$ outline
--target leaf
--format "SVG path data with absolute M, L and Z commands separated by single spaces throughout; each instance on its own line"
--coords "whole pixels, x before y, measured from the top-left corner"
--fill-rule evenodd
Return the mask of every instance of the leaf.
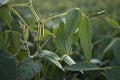
M 120 43 L 116 43 L 118 44 L 114 45 L 113 49 L 116 62 L 120 65 Z
M 27 55 L 27 52 L 21 52 L 17 54 L 16 57 L 18 61 L 22 61 Z
M 80 38 L 82 48 L 83 48 L 84 53 L 86 57 L 86 59 L 90 60 L 91 58 L 91 42 L 92 32 L 91 34 L 92 30 L 91 32 L 91 27 L 89 19 L 87 18 L 88 17 L 83 14 L 81 20 L 81 22 L 79 26 L 79 33 L 78 34 Z
M 0 0 L 0 7 L 6 4 L 9 0 Z
M 9 14 L 10 10 L 8 6 L 4 6 L 0 7 L 0 19 L 4 20 L 6 24 L 7 24 L 10 29 L 12 29 L 10 19 Z
M 63 68 L 59 61 L 57 61 L 61 59 L 57 56 L 57 55 L 50 51 L 46 50 L 42 50 L 40 51 L 35 53 L 34 58 L 39 57 L 41 57 L 50 61 L 53 63 L 62 70 L 63 70 Z
M 116 42 L 120 40 L 120 38 L 114 38 L 110 43 L 104 50 L 103 52 L 105 53 L 106 52 L 116 44 Z
M 65 20 L 67 20 L 63 22 L 61 21 L 57 30 L 56 33 L 55 43 L 58 49 L 62 54 L 65 53 L 66 53 L 70 50 L 72 42 L 72 36 L 74 33 L 80 21 L 80 15 L 81 11 L 80 10 L 75 8 L 75 9 L 72 10 L 68 12 L 69 13 L 65 16 Z
M 16 51 L 14 52 L 18 52 L 20 49 L 21 45 L 20 36 L 19 32 L 15 31 L 10 31 L 5 33 L 9 36 L 9 41 L 11 48 L 12 48 Z M 13 52 L 12 54 L 14 54 Z
M 115 20 L 110 18 L 107 18 L 107 21 L 115 28 L 120 28 L 120 26 L 118 22 L 118 21 Z
M 65 72 L 57 67 L 55 65 L 50 72 L 51 73 L 47 73 L 49 74 L 49 78 L 52 80 L 65 80 Z
M 82 62 L 74 64 L 64 67 L 65 70 L 72 71 L 84 71 L 95 70 L 99 70 L 99 67 L 97 65 L 87 62 Z
M 41 64 L 29 58 L 25 58 L 22 62 L 18 68 L 18 73 L 17 75 L 18 77 L 17 76 L 18 80 L 31 80 L 35 75 L 41 71 Z
M 2 51 L 0 51 L 0 80 L 16 80 L 16 67 L 15 60 L 9 53 Z
M 71 40 L 69 39 L 70 40 L 66 39 L 65 40 L 65 36 L 64 27 L 65 27 L 63 22 L 61 22 L 58 29 L 57 30 L 55 41 L 55 44 L 60 52 L 60 53 L 64 54 L 62 53 L 65 53 L 70 49 L 71 45 Z
M 120 67 L 112 67 L 109 69 L 105 70 L 105 73 L 107 80 L 119 80 L 120 78 Z
M 81 11 L 77 8 L 74 9 L 70 11 L 69 12 L 66 16 L 66 20 L 65 29 L 65 37 L 67 37 L 67 38 L 72 36 L 75 31 L 77 28 L 80 22 L 81 15 Z

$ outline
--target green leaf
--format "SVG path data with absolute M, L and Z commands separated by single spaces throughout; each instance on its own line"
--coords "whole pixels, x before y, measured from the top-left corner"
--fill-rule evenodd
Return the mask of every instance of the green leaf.
M 50 51 L 46 50 L 42 50 L 40 51 L 35 53 L 34 58 L 37 57 L 41 57 L 48 60 L 53 63 L 62 70 L 63 70 L 63 68 L 59 61 L 57 61 L 61 59 L 57 56 L 57 55 Z
M 114 45 L 113 49 L 114 53 L 115 59 L 120 66 L 120 43 L 116 43 L 118 44 Z
M 5 50 L 6 46 L 5 41 L 5 39 L 2 33 L 0 33 L 0 50 Z
M 73 9 L 70 11 L 68 13 L 65 17 L 65 19 L 64 23 L 61 21 L 59 26 L 56 32 L 56 34 L 55 43 L 58 49 L 62 54 L 65 53 L 66 53 L 70 50 L 72 42 L 72 36 L 74 33 L 76 29 L 77 28 L 80 21 L 81 14 L 80 16 L 81 11 L 80 10 L 75 8 L 76 9 Z
M 0 51 L 0 80 L 16 80 L 16 67 L 15 60 L 9 53 L 2 51 Z
M 22 61 L 27 55 L 27 52 L 21 52 L 17 54 L 16 57 L 18 61 Z
M 74 64 L 64 67 L 65 70 L 72 71 L 84 71 L 95 70 L 99 70 L 99 67 L 97 65 L 87 62 L 82 62 Z
M 119 22 L 113 19 L 109 18 L 107 18 L 107 21 L 115 28 L 120 28 Z
M 65 37 L 68 38 L 72 36 L 73 34 L 74 32 L 75 34 L 75 31 L 78 26 L 80 22 L 81 15 L 81 11 L 77 8 L 74 9 L 70 11 L 69 12 L 66 16 L 66 21 L 64 31 L 65 29 Z
M 120 80 L 120 67 L 112 67 L 109 69 L 105 70 L 105 73 L 107 80 Z
M 18 75 L 17 73 L 18 78 L 16 79 L 21 80 L 31 80 L 36 74 L 40 72 L 41 68 L 41 64 L 29 58 L 25 58 L 22 62 L 18 68 Z
M 86 59 L 90 60 L 91 58 L 91 42 L 92 32 L 91 34 L 92 30 L 91 32 L 91 27 L 89 19 L 87 18 L 88 17 L 83 14 L 82 15 L 81 22 L 79 26 L 79 33 L 78 34 L 80 38 L 82 48 L 83 48 L 84 53 L 86 57 Z
M 0 0 L 0 7 L 6 4 L 9 0 Z
M 63 54 L 69 50 L 71 46 L 71 40 L 69 39 L 64 38 L 67 36 L 65 36 L 64 27 L 65 27 L 63 22 L 61 22 L 58 29 L 57 30 L 55 41 L 55 43 L 59 51 Z
M 49 79 L 54 80 L 65 80 L 65 72 L 57 67 L 55 65 L 50 72 L 51 73 L 47 73 L 49 74 Z
M 110 43 L 104 50 L 104 54 L 106 52 L 114 46 L 120 39 L 120 38 L 114 38 Z
M 11 30 L 12 29 L 10 20 L 9 13 L 10 11 L 8 6 L 4 6 L 0 7 L 0 19 L 5 21 L 5 22 L 8 26 Z
M 15 50 L 13 51 L 17 53 L 20 49 L 21 45 L 20 36 L 19 32 L 15 31 L 8 31 L 7 33 L 6 31 L 6 36 L 9 36 L 8 40 L 9 38 L 10 47 L 14 49 Z M 15 53 L 11 53 L 14 54 L 15 54 Z M 10 50 L 10 52 L 11 52 L 11 51 Z

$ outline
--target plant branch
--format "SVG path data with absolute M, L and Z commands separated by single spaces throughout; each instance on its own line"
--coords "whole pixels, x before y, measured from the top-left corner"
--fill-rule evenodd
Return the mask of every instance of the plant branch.
M 28 25 L 18 12 L 17 12 L 13 7 L 12 10 L 18 17 L 25 25 L 29 30 L 29 26 Z
M 33 7 L 32 2 L 32 0 L 29 0 L 29 7 L 36 19 L 38 23 L 38 35 L 37 36 L 38 38 L 37 43 L 38 41 L 37 45 L 37 49 L 39 52 L 40 48 L 40 42 L 41 30 L 42 30 L 41 23 L 43 22 L 41 22 L 39 17 L 37 13 Z
M 13 7 L 27 7 L 28 5 L 28 3 L 23 3 L 25 4 L 8 4 L 8 6 Z
M 23 31 L 24 43 L 23 41 L 25 49 L 26 50 L 29 57 L 31 57 L 30 52 L 28 45 L 26 33 L 26 28 L 25 24 L 22 24 L 19 20 L 19 23 Z
M 49 41 L 51 37 L 49 37 L 41 46 L 41 50 L 45 45 L 48 41 Z
M 66 13 L 62 13 L 48 18 L 49 19 L 44 20 L 44 22 L 45 22 L 52 19 L 63 16 L 67 14 L 67 11 Z

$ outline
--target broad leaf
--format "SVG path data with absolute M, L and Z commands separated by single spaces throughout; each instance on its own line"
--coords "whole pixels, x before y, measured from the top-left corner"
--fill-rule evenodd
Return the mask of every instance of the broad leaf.
M 120 67 L 112 67 L 109 69 L 105 70 L 105 73 L 107 80 L 119 80 L 120 78 Z
M 11 55 L 6 52 L 2 51 L 0 51 L 0 80 L 16 80 L 16 67 L 15 60 Z
M 120 66 L 120 43 L 116 43 L 118 44 L 114 45 L 114 47 L 113 47 L 115 59 Z
M 0 0 L 0 7 L 6 4 L 9 0 Z
M 95 70 L 99 70 L 99 67 L 97 65 L 87 62 L 82 62 L 74 64 L 64 67 L 65 70 L 72 71 L 84 71 Z
M 74 33 L 76 29 L 77 28 L 80 21 L 81 14 L 80 16 L 81 11 L 78 9 L 74 9 L 70 11 L 69 11 L 67 15 L 65 16 L 65 20 L 63 23 L 62 20 L 56 32 L 56 34 L 55 43 L 58 49 L 61 53 L 66 53 L 70 50 L 72 42 L 72 36 Z
M 60 59 L 57 55 L 50 51 L 45 50 L 41 50 L 41 51 L 35 53 L 34 57 L 40 57 L 48 60 L 53 63 L 57 66 L 62 70 L 63 70 L 62 66 L 58 60 L 60 60 Z
M 74 8 L 76 9 L 71 10 L 66 16 L 65 31 L 65 37 L 67 38 L 72 36 L 78 26 L 80 22 L 81 16 L 81 12 L 78 8 Z
M 83 49 L 84 53 L 86 57 L 86 59 L 90 60 L 91 58 L 91 39 L 92 35 L 91 31 L 91 27 L 89 19 L 87 17 L 87 15 L 86 17 L 83 13 L 82 15 L 81 22 L 79 26 L 79 35 L 81 43 L 81 45 Z
M 40 72 L 41 68 L 41 64 L 29 58 L 25 58 L 22 62 L 18 68 L 18 72 L 17 77 L 18 80 L 31 80 L 36 74 Z
M 55 43 L 59 51 L 63 53 L 66 52 L 67 52 L 68 48 L 65 46 L 70 44 L 68 44 L 68 40 L 65 40 L 65 36 L 64 33 L 65 35 L 64 30 L 64 23 L 62 21 L 59 25 L 59 29 L 58 27 L 56 34 Z M 69 41 L 70 43 L 70 40 Z

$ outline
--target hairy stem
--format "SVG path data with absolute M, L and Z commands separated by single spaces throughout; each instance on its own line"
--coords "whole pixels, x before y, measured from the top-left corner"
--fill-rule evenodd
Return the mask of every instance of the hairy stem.
M 41 26 L 41 22 L 39 17 L 37 13 L 33 7 L 32 2 L 32 0 L 29 0 L 29 7 L 36 19 L 38 24 L 38 33 L 37 38 L 38 36 L 37 45 L 37 49 L 39 52 L 40 48 L 40 39 L 42 27 Z
M 63 16 L 67 14 L 67 11 L 66 13 L 62 13 L 48 18 L 49 19 L 44 20 L 44 22 L 45 22 L 52 19 Z
M 12 9 L 12 10 L 18 17 L 22 22 L 22 24 L 23 22 L 28 29 L 29 29 L 29 26 L 28 25 L 18 12 L 13 8 Z

